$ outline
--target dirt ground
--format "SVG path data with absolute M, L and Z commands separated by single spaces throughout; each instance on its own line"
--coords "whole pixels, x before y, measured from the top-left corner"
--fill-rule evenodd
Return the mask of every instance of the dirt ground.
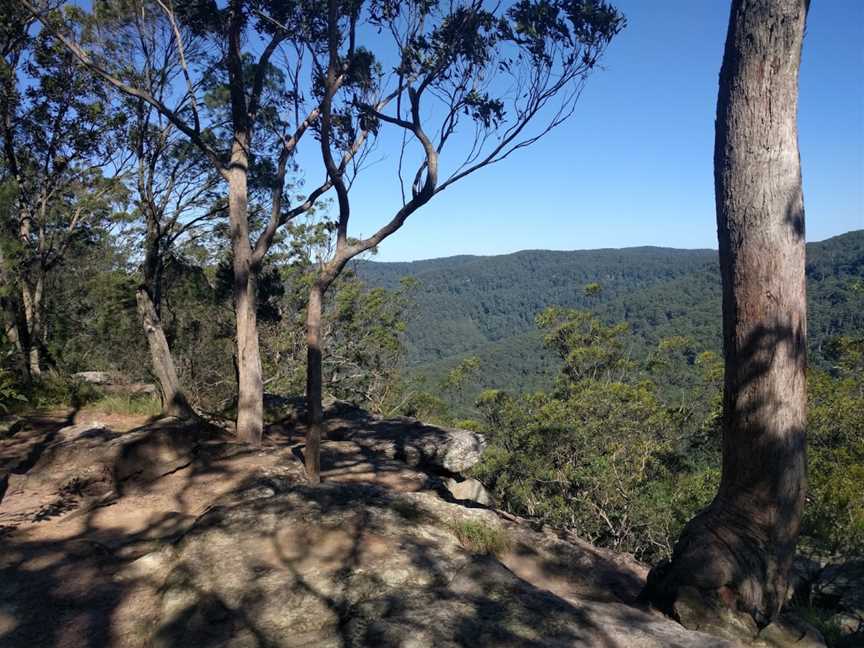
M 41 412 L 25 417 L 14 433 L 0 436 L 0 604 L 0 646 L 43 646 L 74 647 L 120 645 L 141 646 L 142 628 L 156 619 L 157 590 L 145 581 L 128 578 L 125 572 L 133 560 L 179 537 L 214 500 L 237 487 L 252 474 L 269 471 L 302 482 L 302 429 L 269 428 L 262 449 L 251 449 L 220 437 L 210 453 L 206 443 L 199 443 L 191 461 L 169 448 L 163 461 L 164 471 L 147 479 L 123 478 L 121 489 L 112 483 L 122 471 L 121 458 L 108 456 L 114 476 L 104 476 L 106 459 L 100 452 L 108 439 L 115 445 L 124 443 L 124 434 L 146 437 L 153 428 L 163 435 L 185 436 L 189 429 L 174 429 L 170 422 L 92 411 L 77 412 Z M 430 488 L 430 477 L 398 462 L 375 457 L 351 442 L 328 442 L 322 453 L 322 479 L 329 481 L 374 483 L 400 491 L 414 491 Z M 94 429 L 105 435 L 88 445 L 81 434 L 94 435 Z
M 170 419 L 153 421 L 141 416 L 108 415 L 97 411 L 73 412 L 40 412 L 24 418 L 12 431 L 0 435 L 0 647 L 45 646 L 72 648 L 112 646 L 135 647 L 146 645 L 147 630 L 158 620 L 161 580 L 141 571 L 140 558 L 179 538 L 217 498 L 235 489 L 253 475 L 269 474 L 293 481 L 305 481 L 302 465 L 302 426 L 270 426 L 259 449 L 236 443 L 226 431 L 206 424 L 187 426 Z M 372 483 L 400 492 L 441 490 L 441 480 L 398 461 L 381 457 L 350 441 L 328 441 L 322 449 L 322 480 L 331 482 Z M 551 575 L 535 552 L 521 551 L 502 557 L 502 562 L 523 579 L 565 597 L 579 593 L 563 567 Z M 627 562 L 609 570 L 609 586 L 619 600 L 636 596 L 645 573 L 636 562 Z M 595 574 L 591 546 L 586 544 L 584 554 Z M 596 564 L 611 565 L 607 556 L 598 556 Z

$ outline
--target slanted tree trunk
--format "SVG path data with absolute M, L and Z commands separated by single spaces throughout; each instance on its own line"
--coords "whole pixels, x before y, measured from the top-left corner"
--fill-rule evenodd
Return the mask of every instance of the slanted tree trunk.
M 238 405 L 236 427 L 239 438 L 253 445 L 260 445 L 263 431 L 263 384 L 257 328 L 257 275 L 252 263 L 252 251 L 250 246 L 247 213 L 247 189 L 248 157 L 246 152 L 247 140 L 238 133 L 232 151 L 229 185 L 229 213 L 233 258 L 233 293 L 235 309 L 238 377 Z
M 320 483 L 320 445 L 322 436 L 323 420 L 322 387 L 322 361 L 321 328 L 323 298 L 326 288 L 317 281 L 310 290 L 307 312 L 307 381 L 306 386 L 307 420 L 306 446 L 304 455 L 307 477 L 312 484 Z
M 162 410 L 165 415 L 184 418 L 192 415 L 192 410 L 180 385 L 172 355 L 154 302 L 146 287 L 143 285 L 138 287 L 136 294 L 137 309 L 143 325 L 149 348 L 153 370 L 159 384 L 162 401 Z
M 720 78 L 715 139 L 715 187 L 722 288 L 725 368 L 722 479 L 715 500 L 685 527 L 669 562 L 657 566 L 649 577 L 645 595 L 668 612 L 675 613 L 688 626 L 695 596 L 709 620 L 725 607 L 752 616 L 754 630 L 765 626 L 779 613 L 787 588 L 787 575 L 798 537 L 806 484 L 805 434 L 806 414 L 806 322 L 804 213 L 796 123 L 799 66 L 808 0 L 734 0 Z
M 143 283 L 136 289 L 136 300 L 138 313 L 142 323 L 150 352 L 152 367 L 159 386 L 162 403 L 162 411 L 164 415 L 186 418 L 194 414 L 181 386 L 172 354 L 164 330 L 161 319 L 161 266 L 159 233 L 155 216 L 151 213 L 148 218 L 147 248 L 143 268 Z

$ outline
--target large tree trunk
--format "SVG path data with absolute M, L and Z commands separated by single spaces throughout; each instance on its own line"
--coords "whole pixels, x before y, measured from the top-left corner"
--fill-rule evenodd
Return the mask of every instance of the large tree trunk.
M 321 329 L 323 299 L 325 288 L 316 282 L 310 290 L 307 312 L 307 377 L 306 390 L 307 412 L 307 426 L 305 456 L 305 462 L 307 477 L 310 483 L 316 484 L 320 482 L 320 448 L 323 424 L 322 383 L 322 362 Z
M 186 398 L 180 385 L 172 355 L 156 308 L 147 289 L 143 286 L 139 286 L 136 293 L 136 297 L 138 312 L 142 322 L 147 340 L 154 372 L 158 382 L 162 399 L 162 409 L 164 414 L 184 418 L 191 416 L 193 412 Z
M 238 137 L 233 147 L 229 186 L 229 219 L 231 232 L 233 259 L 233 291 L 235 311 L 238 376 L 238 405 L 236 427 L 239 438 L 253 445 L 260 445 L 263 431 L 263 384 L 257 325 L 257 276 L 252 264 L 252 253 L 249 240 L 247 213 L 247 180 L 248 158 L 246 151 L 247 141 Z
M 806 417 L 806 319 L 804 215 L 796 121 L 799 65 L 808 0 L 734 0 L 720 78 L 715 141 L 715 188 L 722 286 L 725 367 L 722 480 L 713 503 L 687 525 L 675 547 L 671 561 L 652 570 L 646 594 L 667 611 L 678 614 L 687 626 L 688 608 L 677 603 L 696 594 L 711 612 L 728 608 L 749 614 L 758 628 L 774 619 L 785 599 L 788 571 L 797 540 L 806 487 L 805 431 Z

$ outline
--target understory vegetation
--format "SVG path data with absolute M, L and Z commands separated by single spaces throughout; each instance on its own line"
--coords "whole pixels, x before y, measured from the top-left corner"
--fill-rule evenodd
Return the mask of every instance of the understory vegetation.
M 502 508 L 553 526 L 572 529 L 595 544 L 631 553 L 648 562 L 667 555 L 683 524 L 711 500 L 719 481 L 722 359 L 714 348 L 705 349 L 687 329 L 649 346 L 628 322 L 605 319 L 597 310 L 548 307 L 535 318 L 536 335 L 557 376 L 532 375 L 506 389 L 483 389 L 497 369 L 473 354 L 438 375 L 419 374 L 406 363 L 407 332 L 415 322 L 420 283 L 411 277 L 390 288 L 368 286 L 351 270 L 340 279 L 329 302 L 323 361 L 325 392 L 384 416 L 411 415 L 429 421 L 469 428 L 484 433 L 490 445 L 474 474 L 493 494 Z M 159 402 L 151 396 L 103 395 L 96 388 L 69 377 L 79 370 L 113 371 L 134 382 L 150 382 L 146 345 L 138 331 L 134 302 L 124 295 L 135 274 L 114 240 L 80 241 L 79 252 L 68 261 L 69 272 L 55 275 L 57 285 L 46 307 L 54 324 L 44 345 L 53 367 L 27 390 L 15 383 L 9 365 L 0 376 L 0 400 L 5 411 L 66 405 L 94 407 L 110 413 L 158 415 Z M 809 432 L 810 492 L 803 522 L 802 551 L 826 555 L 862 553 L 864 543 L 864 339 L 840 323 L 841 334 L 821 338 L 809 374 L 810 423 Z M 235 390 L 230 301 L 224 260 L 206 258 L 198 248 L 181 249 L 166 267 L 164 326 L 192 403 L 199 410 L 231 417 Z M 304 312 L 312 254 L 327 238 L 320 226 L 294 230 L 295 242 L 272 261 L 261 284 L 259 315 L 268 394 L 291 397 L 303 394 Z M 468 529 L 456 534 L 481 549 L 498 540 L 486 538 L 483 530 Z M 602 293 L 602 285 L 586 292 Z
M 490 487 L 504 508 L 555 526 L 571 528 L 596 544 L 630 552 L 649 562 L 669 555 L 682 526 L 713 497 L 719 483 L 721 459 L 720 435 L 722 362 L 716 352 L 695 350 L 691 340 L 682 336 L 663 339 L 640 363 L 628 356 L 634 338 L 625 324 L 607 325 L 587 312 L 552 308 L 537 317 L 545 333 L 545 343 L 559 355 L 564 366 L 552 391 L 517 394 L 499 390 L 485 390 L 477 403 L 483 417 L 477 428 L 486 434 L 491 444 L 474 475 Z M 839 337 L 831 342 L 829 356 L 835 364 L 829 369 L 811 369 L 808 377 L 810 405 L 810 490 L 803 521 L 801 550 L 824 556 L 864 552 L 864 391 L 861 362 L 864 338 Z
M 72 377 L 78 372 L 99 371 L 116 374 L 125 382 L 154 383 L 146 339 L 141 335 L 135 300 L 137 264 L 129 247 L 142 232 L 130 226 L 121 237 L 96 236 L 77 240 L 64 265 L 64 272 L 51 275 L 52 285 L 45 303 L 46 319 L 52 323 L 41 346 L 48 370 L 28 385 L 17 379 L 14 372 L 15 349 L 6 340 L 2 349 L 4 363 L 0 375 L 0 408 L 6 412 L 31 408 L 43 409 L 61 405 L 81 406 L 98 400 L 107 410 L 159 414 L 158 398 L 113 394 L 104 397 L 98 389 Z M 163 326 L 189 400 L 198 411 L 229 417 L 236 408 L 236 373 L 233 332 L 234 320 L 230 289 L 230 258 L 209 254 L 202 245 L 178 246 L 166 265 L 163 281 Z M 324 333 L 328 342 L 324 362 L 326 392 L 334 397 L 358 403 L 377 413 L 392 413 L 400 398 L 396 392 L 404 349 L 405 311 L 416 284 L 408 278 L 395 290 L 365 287 L 350 269 L 339 278 L 327 307 L 327 321 Z M 277 246 L 280 253 L 261 275 L 257 316 L 261 327 L 262 360 L 267 377 L 265 392 L 282 396 L 302 394 L 305 377 L 305 308 L 309 285 L 314 275 L 313 256 L 329 241 L 326 224 L 311 221 L 293 228 L 291 243 Z

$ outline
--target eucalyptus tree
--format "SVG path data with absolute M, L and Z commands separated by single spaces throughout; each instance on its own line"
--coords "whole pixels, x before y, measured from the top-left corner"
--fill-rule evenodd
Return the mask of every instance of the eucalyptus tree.
M 77 33 L 59 21 L 43 16 L 43 23 L 99 78 L 130 96 L 142 99 L 161 113 L 209 159 L 228 185 L 228 209 L 233 263 L 239 375 L 238 433 L 248 441 L 259 442 L 262 428 L 262 380 L 255 313 L 256 276 L 279 228 L 333 188 L 339 207 L 334 254 L 322 260 L 307 308 L 308 390 L 311 418 L 308 454 L 310 477 L 315 480 L 321 417 L 321 311 L 324 294 L 350 259 L 377 246 L 437 193 L 542 138 L 570 116 L 588 76 L 624 22 L 618 11 L 604 2 L 522 0 L 508 7 L 485 8 L 482 2 L 305 2 L 232 0 L 223 5 L 207 0 L 171 4 L 170 0 L 154 0 L 175 37 L 171 53 L 184 72 L 172 95 L 162 100 L 137 83 L 128 82 L 100 42 L 98 24 L 89 34 Z M 408 173 L 402 199 L 378 230 L 362 240 L 349 238 L 350 201 L 348 193 L 373 140 L 386 129 L 402 141 L 395 177 Z M 323 180 L 291 202 L 285 183 L 301 139 L 311 129 L 319 139 Z M 267 217 L 257 219 L 261 203 L 255 199 L 255 185 L 269 188 Z M 209 55 L 193 61 L 187 45 L 192 37 L 202 40 Z
M 714 158 L 716 204 L 723 299 L 724 381 L 722 479 L 713 502 L 688 523 L 675 546 L 671 562 L 658 565 L 649 576 L 646 595 L 669 611 L 693 610 L 695 592 L 709 611 L 731 608 L 751 616 L 753 629 L 768 625 L 785 602 L 788 575 L 798 536 L 806 488 L 805 428 L 806 424 L 806 306 L 804 212 L 797 132 L 798 79 L 808 0 L 733 0 L 720 78 Z
M 186 141 L 177 141 L 172 124 L 164 122 L 147 106 L 140 102 L 135 113 L 136 130 L 130 140 L 134 144 L 137 168 L 135 174 L 136 213 L 143 222 L 144 228 L 141 280 L 136 289 L 137 310 L 147 339 L 152 367 L 159 384 L 164 414 L 189 417 L 192 410 L 179 379 L 176 366 L 162 322 L 163 285 L 165 281 L 165 266 L 168 259 L 179 254 L 183 243 L 202 234 L 202 230 L 211 226 L 215 218 L 223 215 L 226 208 L 223 200 L 215 195 L 217 180 L 210 172 L 211 168 Z
M 350 260 L 374 248 L 402 227 L 410 216 L 444 190 L 549 134 L 573 114 L 580 94 L 611 40 L 625 25 L 624 17 L 608 3 L 559 0 L 521 0 L 509 6 L 487 4 L 479 0 L 453 2 L 377 0 L 369 3 L 328 1 L 326 13 L 326 43 L 309 47 L 312 73 L 321 93 L 319 136 L 322 162 L 337 197 L 336 243 L 330 258 L 320 259 L 318 275 L 310 290 L 307 314 L 307 408 L 309 416 L 305 461 L 309 480 L 319 481 L 319 450 L 322 431 L 322 305 L 326 292 Z M 392 207 L 375 205 L 384 218 L 379 228 L 364 238 L 350 238 L 351 187 L 361 169 L 353 148 L 366 134 L 382 137 L 391 129 L 402 143 L 393 174 L 400 182 L 402 201 Z M 384 63 L 393 58 L 389 71 Z
M 200 150 L 160 111 L 142 98 L 115 92 L 117 108 L 127 115 L 125 143 L 133 162 L 127 181 L 134 198 L 134 216 L 143 226 L 141 277 L 136 289 L 137 310 L 147 340 L 153 372 L 159 384 L 164 414 L 189 416 L 192 411 L 180 382 L 175 362 L 162 321 L 162 299 L 166 260 L 176 253 L 184 240 L 198 235 L 226 210 L 225 202 L 218 194 L 218 174 Z M 179 42 L 185 50 L 183 60 L 200 60 L 200 40 L 185 30 L 167 20 L 158 6 L 138 1 L 101 1 L 94 5 L 95 20 L 91 22 L 101 33 L 100 41 L 104 51 L 120 59 L 132 52 L 137 54 L 121 73 L 123 82 L 145 89 L 151 96 L 164 103 L 183 79 L 184 69 L 180 59 L 174 54 Z
M 182 72 L 171 93 L 159 98 L 139 82 L 124 78 L 130 59 L 135 66 L 144 56 L 144 44 L 136 45 L 118 61 L 111 46 L 112 24 L 100 25 L 102 3 L 96 2 L 86 32 L 65 21 L 62 13 L 49 13 L 36 1 L 21 0 L 41 20 L 43 25 L 97 78 L 130 97 L 141 100 L 159 112 L 203 154 L 227 185 L 227 210 L 232 253 L 238 377 L 237 434 L 246 441 L 259 445 L 263 429 L 263 382 L 256 315 L 257 279 L 266 255 L 280 227 L 299 214 L 305 213 L 330 186 L 327 180 L 304 196 L 289 196 L 285 182 L 298 146 L 321 112 L 312 95 L 301 85 L 306 45 L 321 38 L 315 3 L 233 0 L 220 5 L 213 0 L 195 0 L 175 4 L 169 0 L 124 1 L 123 5 L 153 9 L 173 34 L 171 46 L 156 54 L 177 64 Z M 200 42 L 201 57 L 193 57 L 192 38 Z
M 4 251 L 5 280 L 16 283 L 23 317 L 17 325 L 18 343 L 27 347 L 30 374 L 37 377 L 41 372 L 41 351 L 45 333 L 43 319 L 48 274 L 62 263 L 64 256 L 77 238 L 87 237 L 92 229 L 106 225 L 124 204 L 125 192 L 116 177 L 123 164 L 117 137 L 124 118 L 110 109 L 110 100 L 103 86 L 81 70 L 69 52 L 43 36 L 30 37 L 29 18 L 20 16 L 18 46 L 4 51 L 3 148 L 5 167 L 12 182 L 16 205 L 7 215 L 4 232 L 14 235 L 14 244 L 8 242 Z

